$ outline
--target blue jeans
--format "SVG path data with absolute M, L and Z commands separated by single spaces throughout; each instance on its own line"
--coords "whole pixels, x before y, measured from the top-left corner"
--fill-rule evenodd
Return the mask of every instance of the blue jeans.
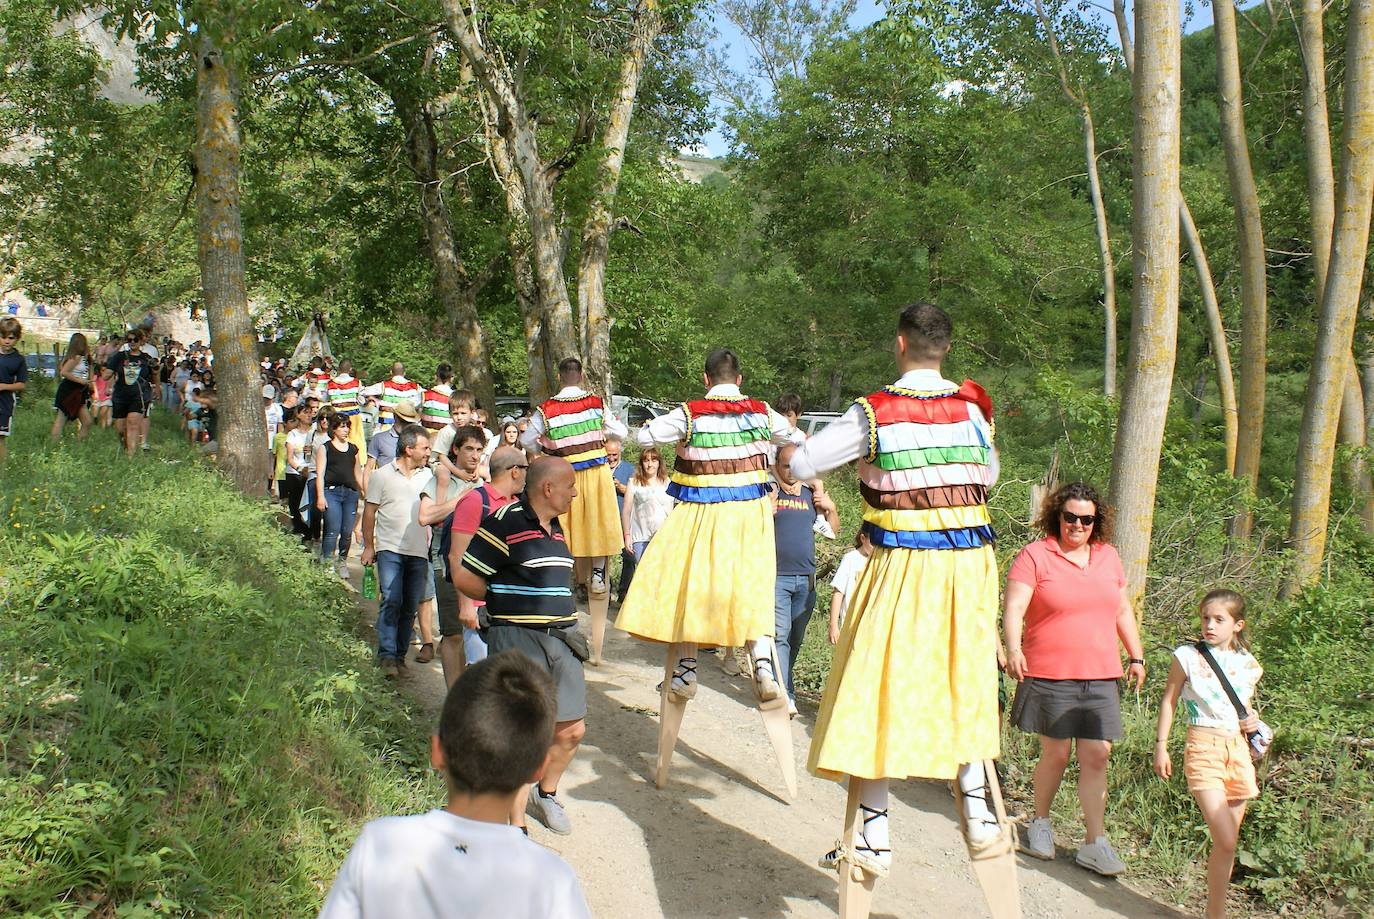
M 384 549 L 376 553 L 377 580 L 380 597 L 377 625 L 379 659 L 403 660 L 410 644 L 417 608 L 423 597 L 429 563 L 427 557 L 405 555 Z
M 466 664 L 471 665 L 486 658 L 488 654 L 487 644 L 478 630 L 463 626 L 463 643 L 465 654 Z
M 347 486 L 326 486 L 325 493 L 327 507 L 324 513 L 324 524 L 321 549 L 321 558 L 325 560 L 333 559 L 337 547 L 339 558 L 346 559 L 350 549 L 355 524 L 358 499 L 358 491 Z
M 816 600 L 813 575 L 777 575 L 775 583 L 775 611 L 776 643 L 779 660 L 783 669 L 783 680 L 789 696 L 793 695 L 793 671 Z

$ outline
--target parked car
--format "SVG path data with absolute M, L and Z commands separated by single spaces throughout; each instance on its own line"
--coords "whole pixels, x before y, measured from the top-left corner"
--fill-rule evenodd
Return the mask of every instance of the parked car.
M 841 417 L 841 413 L 831 412 L 811 412 L 802 414 L 799 418 L 797 426 L 808 437 L 812 436 Z
M 667 413 L 670 407 L 648 399 L 616 395 L 611 398 L 611 413 L 633 431 L 651 419 Z M 528 398 L 524 396 L 496 396 L 496 419 L 501 420 L 531 413 L 532 407 Z
M 38 353 L 31 353 L 26 355 L 26 362 L 29 373 L 34 376 L 44 376 L 48 378 L 56 378 L 59 361 L 57 356 L 53 353 L 42 352 Z
M 531 406 L 527 396 L 501 396 L 497 395 L 495 399 L 495 406 L 494 419 L 503 422 L 508 419 L 514 419 L 531 413 Z

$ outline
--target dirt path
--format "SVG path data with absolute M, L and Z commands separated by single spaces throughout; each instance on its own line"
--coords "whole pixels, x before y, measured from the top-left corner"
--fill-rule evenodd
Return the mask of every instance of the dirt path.
M 668 787 L 658 792 L 652 779 L 657 739 L 657 683 L 662 674 L 662 652 L 612 629 L 608 633 L 603 666 L 586 668 L 589 707 L 587 737 L 560 788 L 574 826 L 572 836 L 557 837 L 531 819 L 532 838 L 562 854 L 580 874 L 594 915 L 619 919 L 761 919 L 835 916 L 837 878 L 815 866 L 817 856 L 832 847 L 839 833 L 845 799 L 843 786 L 811 777 L 803 768 L 815 711 L 805 703 L 793 726 L 800 795 L 790 806 L 745 677 L 727 675 L 714 655 L 701 655 L 702 685 L 684 720 Z M 981 893 L 967 865 L 948 787 L 940 782 L 895 782 L 891 809 L 896 865 L 891 877 L 877 885 L 873 919 L 958 918 L 987 916 Z M 1122 884 L 1093 875 L 1072 863 L 1072 853 L 1064 850 L 1053 864 L 1020 857 L 1019 876 L 1026 919 L 1183 916 Z M 430 666 L 411 663 L 401 685 L 436 713 L 446 691 L 437 658 Z M 375 623 L 375 603 L 363 602 L 365 620 Z

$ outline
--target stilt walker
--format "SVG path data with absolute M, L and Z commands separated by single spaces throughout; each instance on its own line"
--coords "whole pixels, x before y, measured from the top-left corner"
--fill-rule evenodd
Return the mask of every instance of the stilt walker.
M 677 458 L 668 493 L 679 502 L 644 553 L 616 624 L 621 630 L 668 645 L 661 693 L 660 728 L 656 785 L 664 788 L 685 708 L 697 691 L 697 646 L 749 646 L 755 695 L 790 797 L 796 796 L 796 779 L 786 695 L 774 642 L 775 551 L 772 506 L 768 496 L 769 444 L 801 441 L 797 429 L 765 403 L 742 395 L 738 358 L 729 349 L 719 349 L 707 357 L 704 381 L 709 390 L 705 395 L 647 423 L 637 435 L 642 446 L 677 444 Z
M 576 471 L 576 493 L 570 511 L 559 519 L 570 551 L 574 557 L 576 582 L 588 585 L 588 609 L 592 623 L 591 664 L 600 665 L 610 599 L 608 557 L 620 554 L 624 541 L 614 483 L 609 468 L 605 444 L 608 431 L 624 439 L 628 432 L 624 424 L 607 412 L 602 399 L 582 389 L 583 371 L 581 360 L 569 357 L 559 363 L 560 392 L 540 405 L 521 439 L 522 446 L 565 458 Z
M 349 441 L 357 446 L 361 457 L 366 457 L 366 445 L 363 435 L 361 412 L 361 395 L 363 388 L 362 382 L 352 375 L 351 361 L 344 359 L 339 362 L 338 373 L 329 380 L 326 387 L 327 405 L 338 413 L 350 419 Z
M 999 584 L 986 498 L 996 476 L 991 399 L 972 380 L 956 386 L 939 371 L 953 335 L 949 317 L 937 307 L 917 303 L 901 311 L 895 350 L 902 376 L 895 384 L 864 398 L 793 453 L 791 471 L 806 480 L 858 459 L 865 530 L 874 548 L 855 585 L 817 719 L 808 764 L 814 775 L 849 782 L 844 838 L 819 863 L 839 870 L 841 917 L 866 918 L 874 880 L 887 875 L 892 862 L 888 822 L 888 781 L 912 777 L 953 781 L 962 830 L 973 866 L 994 919 L 1021 917 L 1012 832 L 990 762 L 999 752 L 996 657 Z

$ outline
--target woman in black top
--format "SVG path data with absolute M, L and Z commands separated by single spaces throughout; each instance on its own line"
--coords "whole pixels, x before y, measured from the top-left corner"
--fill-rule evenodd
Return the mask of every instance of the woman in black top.
M 153 357 L 143 350 L 143 337 L 132 331 L 126 341 L 126 350 L 117 351 L 106 364 L 115 375 L 112 397 L 113 417 L 117 431 L 125 442 L 128 455 L 133 456 L 146 436 L 148 415 L 153 399 L 153 384 L 156 366 Z
M 321 559 L 327 562 L 334 557 L 337 546 L 336 573 L 341 577 L 347 577 L 347 559 L 354 529 L 359 492 L 357 477 L 359 449 L 348 440 L 351 426 L 350 418 L 340 414 L 331 414 L 328 421 L 329 440 L 315 449 L 315 469 L 316 507 L 325 515 L 321 547 Z

